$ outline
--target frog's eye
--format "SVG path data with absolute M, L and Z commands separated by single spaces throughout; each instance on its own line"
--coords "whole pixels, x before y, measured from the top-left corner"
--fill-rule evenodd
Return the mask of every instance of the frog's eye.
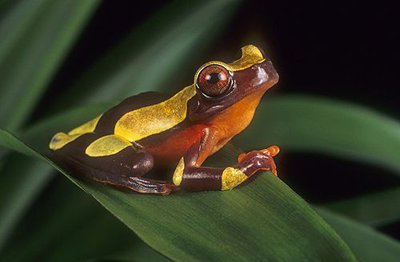
M 197 86 L 200 91 L 205 95 L 209 97 L 217 97 L 222 95 L 226 93 L 230 89 L 231 83 L 231 76 L 227 70 L 223 66 L 217 65 L 211 65 L 202 69 L 198 75 L 197 80 Z

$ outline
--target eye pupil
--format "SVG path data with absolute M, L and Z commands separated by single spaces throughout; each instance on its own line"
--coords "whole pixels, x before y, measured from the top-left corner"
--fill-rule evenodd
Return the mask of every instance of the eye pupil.
M 222 81 L 223 75 L 220 73 L 211 73 L 206 76 L 206 81 L 210 84 L 215 84 L 219 82 L 221 79 Z

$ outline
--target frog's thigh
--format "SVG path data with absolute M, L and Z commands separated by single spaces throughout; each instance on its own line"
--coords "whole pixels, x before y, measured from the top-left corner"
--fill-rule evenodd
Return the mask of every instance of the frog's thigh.
M 90 157 L 111 157 L 117 154 L 123 150 L 130 147 L 131 147 L 135 149 L 138 149 L 133 147 L 133 144 L 123 138 L 113 135 L 105 135 L 107 136 L 103 136 L 96 139 L 87 146 L 85 150 L 85 154 Z
M 124 145 L 127 141 L 116 141 L 117 137 L 112 137 L 102 138 L 105 136 L 100 136 L 93 133 L 85 134 L 58 150 L 54 151 L 55 156 L 60 162 L 68 167 L 72 172 L 102 183 L 109 184 L 142 193 L 153 194 L 169 194 L 174 187 L 171 183 L 142 177 L 150 171 L 153 167 L 153 159 L 152 155 L 144 150 L 133 145 Z M 105 145 L 109 145 L 112 149 L 104 149 Z M 111 152 L 115 154 L 108 154 Z
M 141 176 L 149 172 L 153 166 L 153 157 L 147 152 L 124 139 L 114 135 L 106 135 L 95 140 L 86 147 L 85 154 L 90 162 L 97 162 L 97 166 L 101 166 L 103 170 L 107 170 L 115 174 L 121 174 L 127 176 Z
M 101 174 L 108 174 L 107 176 L 111 177 L 125 176 L 123 177 L 141 176 L 149 172 L 153 166 L 153 159 L 152 155 L 124 140 L 112 135 L 102 136 L 92 133 L 83 135 L 59 149 L 54 151 L 57 158 L 62 162 L 66 163 L 69 167 L 73 167 L 75 171 L 82 174 L 93 178 Z

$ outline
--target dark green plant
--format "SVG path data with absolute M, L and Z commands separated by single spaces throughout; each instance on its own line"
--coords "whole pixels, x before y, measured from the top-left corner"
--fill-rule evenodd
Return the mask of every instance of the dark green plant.
M 225 0 L 185 4 L 181 2 L 172 3 L 130 35 L 78 79 L 68 92 L 54 99 L 54 104 L 47 105 L 49 110 L 57 113 L 53 116 L 45 116 L 33 125 L 28 124 L 32 112 L 67 55 L 77 37 L 98 5 L 99 1 L 55 1 L 51 0 L 29 1 L 0 1 L 0 127 L 0 157 L 0 259 L 6 261 L 63 261 L 111 258 L 125 260 L 160 261 L 169 259 L 182 261 L 201 260 L 269 260 L 397 261 L 400 256 L 400 246 L 398 242 L 376 231 L 373 227 L 397 220 L 400 216 L 398 205 L 400 192 L 396 189 L 334 203 L 321 207 L 311 207 L 279 179 L 266 173 L 260 174 L 254 182 L 230 192 L 207 192 L 159 197 L 131 194 L 98 184 L 86 184 L 76 180 L 46 157 L 47 144 L 52 134 L 61 130 L 67 130 L 103 111 L 114 101 L 145 90 L 165 90 L 173 80 L 176 72 L 191 74 L 189 68 L 200 58 L 208 59 L 206 50 L 234 13 L 239 1 Z M 279 144 L 284 151 L 312 151 L 375 164 L 400 174 L 400 123 L 365 108 L 337 101 L 294 95 L 269 98 L 267 104 L 261 104 L 253 124 L 236 141 L 243 149 L 258 148 L 271 144 Z M 238 151 L 231 145 L 212 159 L 219 164 L 232 160 Z M 55 175 L 54 168 L 62 173 L 78 187 Z M 46 187 L 46 197 L 35 203 Z M 97 200 L 105 209 L 92 200 Z

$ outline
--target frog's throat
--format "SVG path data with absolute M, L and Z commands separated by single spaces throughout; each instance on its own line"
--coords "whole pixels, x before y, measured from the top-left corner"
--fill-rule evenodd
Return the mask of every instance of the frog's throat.
M 241 51 L 242 53 L 241 58 L 233 62 L 228 64 L 220 61 L 211 61 L 207 63 L 200 67 L 195 75 L 194 79 L 196 80 L 198 76 L 202 69 L 210 65 L 220 65 L 224 67 L 230 71 L 238 71 L 243 70 L 257 64 L 264 62 L 266 59 L 263 55 L 260 49 L 253 45 L 247 45 L 243 47 L 242 46 Z

